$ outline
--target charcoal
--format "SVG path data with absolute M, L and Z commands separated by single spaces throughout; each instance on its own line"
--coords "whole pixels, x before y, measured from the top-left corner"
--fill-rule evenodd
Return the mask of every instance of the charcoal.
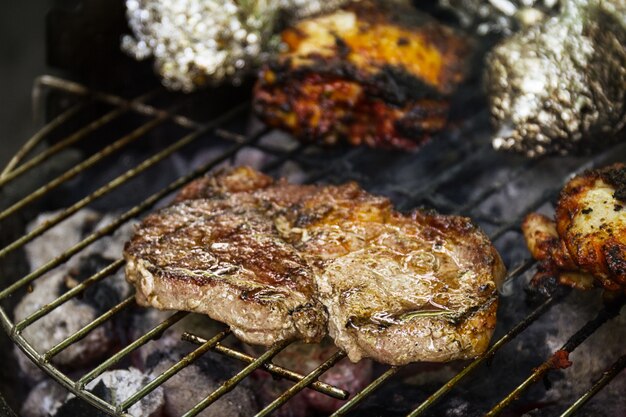
M 85 386 L 92 393 L 111 404 L 118 404 L 124 401 L 147 384 L 151 380 L 149 376 L 132 367 L 128 369 L 121 369 L 105 372 Z M 164 403 L 163 389 L 159 387 L 129 408 L 128 413 L 135 417 L 161 417 Z M 97 411 L 83 401 L 70 394 L 63 405 L 53 417 L 79 417 L 106 416 L 107 414 Z
M 162 385 L 165 397 L 165 409 L 168 415 L 177 416 L 183 414 L 217 388 L 227 379 L 236 374 L 237 370 L 229 360 L 214 353 L 210 352 L 205 354 L 171 378 Z M 229 393 L 222 397 L 201 413 L 199 417 L 241 417 L 253 415 L 257 407 L 255 398 L 251 388 L 249 380 L 244 380 Z M 172 349 L 155 351 L 148 356 L 145 364 L 151 369 L 152 377 L 156 377 L 173 365 L 183 356 L 187 349 L 182 343 Z
M 21 410 L 20 415 L 24 417 L 48 417 L 54 414 L 61 405 L 67 394 L 67 390 L 49 378 L 39 383 L 31 390 L 23 404 Z

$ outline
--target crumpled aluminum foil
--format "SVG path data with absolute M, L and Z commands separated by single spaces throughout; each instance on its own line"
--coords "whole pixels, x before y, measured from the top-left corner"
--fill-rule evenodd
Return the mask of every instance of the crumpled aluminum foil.
M 242 78 L 266 59 L 267 55 L 277 50 L 280 44 L 274 28 L 280 18 L 295 19 L 337 8 L 350 0 L 126 0 L 127 18 L 132 34 L 123 36 L 121 48 L 139 61 L 153 56 L 156 71 L 162 78 L 163 85 L 171 89 L 189 92 L 199 87 L 216 84 L 227 81 L 237 84 L 241 82 Z
M 497 129 L 493 142 L 494 148 L 518 151 L 532 157 L 552 153 L 565 153 L 583 148 L 596 147 L 611 139 L 626 126 L 626 0 L 565 0 L 562 5 L 562 13 L 536 26 L 528 28 L 506 39 L 493 50 L 488 57 L 486 81 L 492 119 Z
M 199 87 L 217 84 L 227 80 L 238 85 L 244 76 L 253 70 L 271 54 L 279 49 L 280 42 L 275 30 L 279 18 L 296 19 L 334 9 L 349 0 L 161 0 L 126 0 L 126 16 L 133 35 L 122 36 L 122 49 L 139 61 L 153 56 L 156 72 L 161 76 L 163 85 L 173 90 L 192 91 Z
M 531 26 L 535 24 L 558 11 L 560 0 L 439 0 L 439 5 L 455 14 L 464 28 L 473 30 L 482 35 L 493 33 L 508 35 L 523 27 Z

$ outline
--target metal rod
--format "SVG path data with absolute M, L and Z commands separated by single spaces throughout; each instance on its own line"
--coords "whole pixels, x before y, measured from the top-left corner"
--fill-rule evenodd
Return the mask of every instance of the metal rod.
M 392 366 L 386 371 L 358 393 L 341 407 L 332 414 L 331 417 L 338 417 L 343 416 L 346 414 L 356 406 L 368 396 L 373 393 L 376 389 L 391 377 L 397 373 L 400 368 L 395 366 Z
M 548 298 L 539 306 L 489 348 L 485 353 L 473 361 L 430 396 L 408 415 L 408 417 L 415 417 L 423 415 L 427 409 L 431 407 L 450 391 L 464 378 L 470 374 L 483 363 L 493 357 L 497 351 L 527 328 L 547 311 L 558 301 L 564 296 L 558 295 Z
M 141 138 L 148 132 L 166 121 L 165 117 L 149 121 L 101 150 L 100 151 L 74 166 L 61 175 L 50 181 L 36 190 L 30 193 L 24 198 L 18 201 L 0 213 L 0 221 L 20 210 L 27 205 L 35 201 L 67 181 L 89 168 L 95 165 L 108 156 L 114 153 L 129 144 Z
M 204 399 L 197 404 L 183 415 L 182 417 L 193 417 L 197 415 L 214 402 L 227 393 L 234 389 L 236 385 L 254 371 L 270 360 L 292 342 L 289 341 L 283 341 L 276 344 L 255 360 L 234 376 L 226 381 Z
M 88 278 L 53 301 L 45 305 L 15 325 L 15 331 L 20 332 L 25 328 L 34 322 L 69 300 L 92 285 L 108 276 L 113 274 L 124 265 L 125 261 L 120 259 L 110 264 L 106 267 Z
M 123 184 L 127 181 L 153 166 L 157 163 L 169 156 L 187 143 L 182 144 L 178 141 L 164 150 L 144 161 L 136 167 L 125 172 L 89 195 L 80 200 L 53 217 L 48 219 L 4 248 L 0 250 L 0 259 L 8 253 L 20 247 L 36 238 L 52 227 L 88 205 L 97 199 L 105 195 Z M 184 140 L 189 136 L 185 136 L 180 140 Z
M 204 174 L 217 164 L 226 159 L 246 145 L 245 143 L 235 145 L 212 161 L 184 176 L 176 180 L 163 189 L 147 198 L 143 202 L 127 211 L 108 225 L 97 231 L 92 233 L 80 242 L 53 259 L 11 285 L 0 292 L 0 300 L 8 296 L 18 289 L 28 284 L 68 259 L 102 237 L 111 233 L 128 220 L 147 210 L 168 194 L 190 181 Z M 0 250 L 0 259 L 16 247 L 17 241 Z M 236 114 L 237 111 L 241 111 L 244 107 L 240 107 L 228 113 L 229 115 Z M 249 138 L 249 142 L 256 140 L 255 136 Z M 191 135 L 201 134 L 196 132 Z M 150 159 L 144 162 L 148 163 Z
M 215 346 L 218 342 L 222 340 L 230 334 L 230 330 L 226 330 L 219 333 L 209 340 L 207 340 L 199 347 L 187 355 L 151 381 L 145 386 L 123 402 L 117 407 L 117 411 L 121 412 L 127 409 L 147 395 L 181 370 L 194 362 L 198 358 Z
M 24 144 L 12 158 L 0 174 L 0 179 L 3 179 L 24 157 L 52 131 L 64 123 L 76 114 L 85 105 L 82 103 L 78 103 L 57 116 L 51 121 L 43 127 L 29 139 Z
M 57 153 L 84 138 L 88 135 L 114 120 L 129 110 L 129 106 L 123 106 L 115 109 L 95 120 L 64 139 L 56 143 L 46 150 L 26 162 L 0 179 L 0 186 L 4 185 L 8 182 L 23 174 L 27 171 L 38 165 Z M 153 91 L 140 96 L 132 101 L 137 103 L 150 98 L 157 93 Z
M 91 331 L 106 321 L 125 308 L 134 303 L 135 295 L 131 295 L 106 312 L 104 313 L 94 320 L 86 325 L 75 333 L 59 343 L 46 352 L 42 357 L 44 362 L 48 362 L 55 356 L 72 344 L 83 338 Z M 19 333 L 15 332 L 13 333 L 17 334 Z
M 559 417 L 570 417 L 589 401 L 592 397 L 613 380 L 616 376 L 626 368 L 626 355 L 623 355 L 608 369 L 603 373 L 601 378 L 586 392 L 575 402 L 562 413 Z
M 341 360 L 346 357 L 346 353 L 342 351 L 337 351 L 337 352 L 298 382 L 287 390 L 279 397 L 255 415 L 255 417 L 264 417 L 270 414 L 309 385 L 321 375 Z
M 298 383 L 305 376 L 301 374 L 271 363 L 266 363 L 262 365 L 262 369 L 276 376 L 284 378 Z M 320 381 L 315 381 L 308 387 L 335 398 L 343 400 L 349 396 L 348 392 L 339 388 L 333 386 Z M 248 364 L 253 362 L 256 358 L 218 343 L 213 349 L 216 352 Z M 182 336 L 183 340 L 196 344 L 206 343 L 206 339 L 190 333 L 186 332 Z
M 161 335 L 166 330 L 186 316 L 188 313 L 179 311 L 174 314 L 159 324 L 139 338 L 115 354 L 79 379 L 76 383 L 77 388 L 82 388 L 91 381 L 104 372 L 111 366 L 116 363 L 129 353 L 145 344 L 149 341 Z
M 538 381 L 549 371 L 555 369 L 559 369 L 562 367 L 558 363 L 560 357 L 565 356 L 572 352 L 602 325 L 619 314 L 619 309 L 611 308 L 603 308 L 596 317 L 588 322 L 567 341 L 562 347 L 543 363 L 533 370 L 532 374 L 486 414 L 487 417 L 493 417 L 499 415 L 509 404 L 518 399 L 525 390 Z
M 88 96 L 100 101 L 116 106 L 126 106 L 135 112 L 143 115 L 153 117 L 163 113 L 163 110 L 154 107 L 144 103 L 135 103 L 116 95 L 99 91 L 94 91 L 85 86 L 75 82 L 49 75 L 45 75 L 36 80 L 40 85 L 44 85 L 51 88 L 60 89 L 77 95 Z M 203 124 L 181 115 L 173 115 L 171 118 L 175 123 L 185 128 L 194 129 L 201 127 Z M 160 88 L 155 91 L 160 92 L 164 90 Z

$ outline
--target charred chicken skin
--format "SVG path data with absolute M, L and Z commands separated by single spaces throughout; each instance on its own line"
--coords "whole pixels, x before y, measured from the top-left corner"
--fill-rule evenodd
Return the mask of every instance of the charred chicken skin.
M 540 270 L 535 279 L 539 280 L 546 276 L 557 278 L 561 283 L 581 288 L 590 288 L 596 283 L 610 291 L 626 291 L 626 166 L 622 164 L 615 164 L 604 168 L 588 171 L 572 179 L 562 190 L 556 210 L 556 223 L 543 215 L 534 213 L 527 216 L 522 227 L 529 249 L 534 258 L 541 261 Z
M 445 126 L 449 106 L 447 97 L 463 78 L 469 44 L 449 29 L 428 19 L 407 4 L 369 0 L 356 3 L 332 14 L 302 21 L 281 33 L 287 50 L 263 68 L 255 89 L 254 106 L 257 113 L 268 124 L 291 132 L 300 139 L 326 144 L 332 144 L 344 140 L 353 145 L 364 144 L 373 147 L 410 149 L 418 145 Z
M 495 325 L 497 286 L 505 271 L 500 257 L 485 235 L 466 218 L 421 212 L 405 215 L 396 212 L 387 198 L 370 195 L 353 183 L 336 186 L 297 185 L 275 180 L 249 168 L 238 168 L 198 180 L 185 188 L 172 205 L 147 217 L 125 249 L 127 279 L 137 288 L 137 300 L 140 305 L 204 313 L 229 325 L 238 337 L 249 343 L 267 345 L 286 339 L 298 339 L 310 342 L 318 341 L 328 332 L 337 346 L 345 350 L 353 362 L 365 356 L 393 365 L 416 361 L 444 361 L 477 356 L 485 350 Z

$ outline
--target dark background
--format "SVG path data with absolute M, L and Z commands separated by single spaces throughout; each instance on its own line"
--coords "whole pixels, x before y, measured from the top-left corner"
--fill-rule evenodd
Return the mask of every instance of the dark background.
M 45 14 L 55 1 L 51 0 L 38 0 L 33 2 L 4 2 L 0 16 L 0 166 L 4 166 L 22 143 L 28 139 L 41 125 L 43 121 L 34 122 L 32 109 L 31 90 L 35 77 L 49 72 L 45 64 Z

